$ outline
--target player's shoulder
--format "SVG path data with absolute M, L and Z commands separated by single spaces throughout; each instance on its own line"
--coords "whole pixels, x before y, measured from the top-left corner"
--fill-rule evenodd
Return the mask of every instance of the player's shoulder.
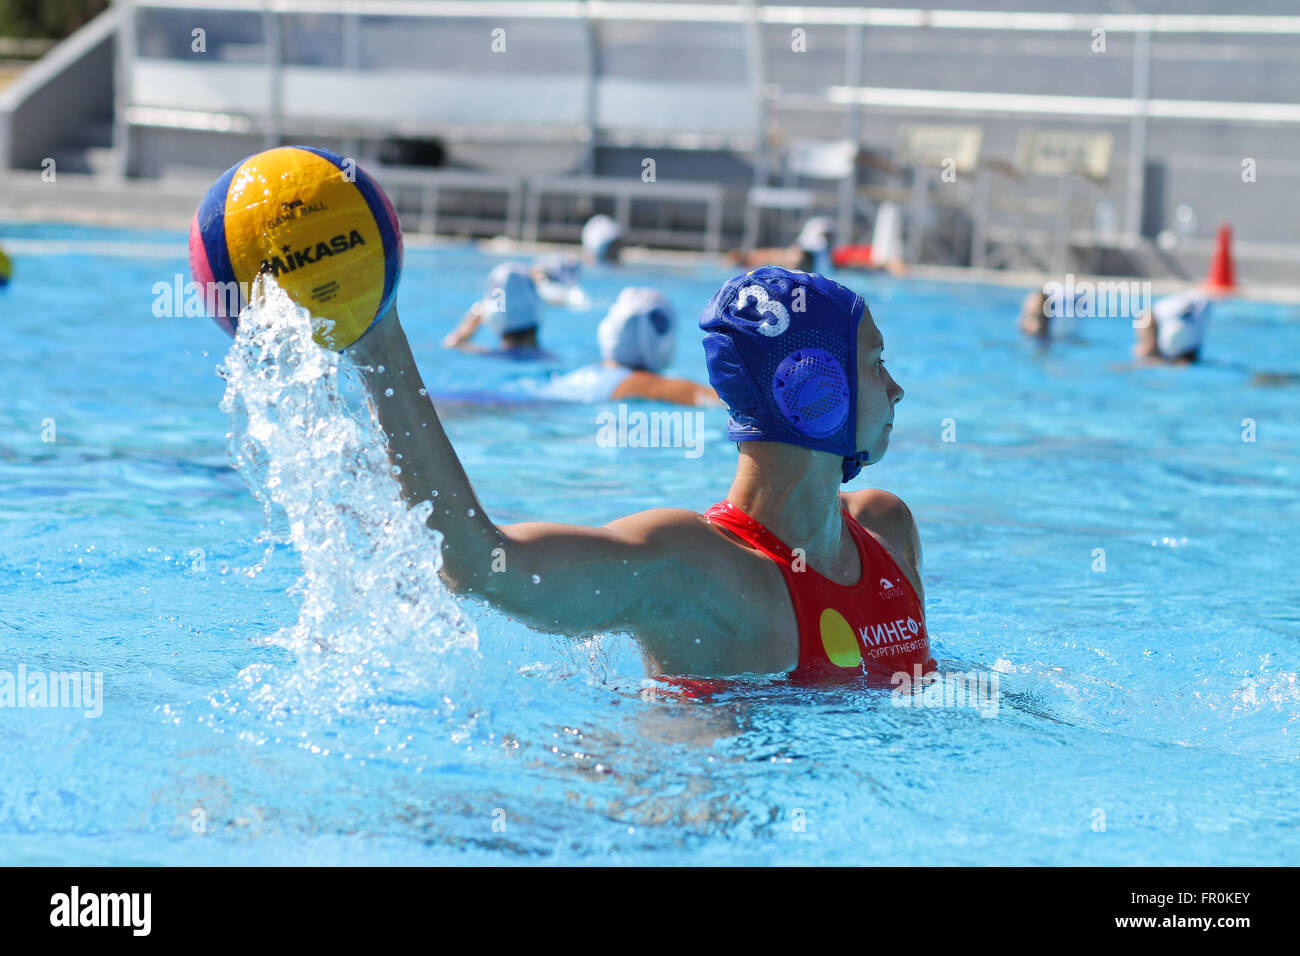
M 686 541 L 713 536 L 711 526 L 702 513 L 683 508 L 655 508 L 622 517 L 607 524 L 606 528 L 624 537 L 664 543 Z
M 621 518 L 604 526 L 629 544 L 644 549 L 644 554 L 666 560 L 683 573 L 688 575 L 704 573 L 732 583 L 744 580 L 753 573 L 755 565 L 767 563 L 753 549 L 742 545 L 733 537 L 708 520 L 702 513 L 682 508 L 656 508 Z
M 880 489 L 865 489 L 860 491 L 841 493 L 840 498 L 848 512 L 860 523 L 875 530 L 875 525 L 904 530 L 914 526 L 915 522 L 910 510 L 900 497 L 890 492 Z
M 896 558 L 901 557 L 920 575 L 920 539 L 915 520 L 909 508 L 898 496 L 880 489 L 867 489 L 860 491 L 840 494 L 841 500 L 849 514 L 862 526 L 883 542 Z

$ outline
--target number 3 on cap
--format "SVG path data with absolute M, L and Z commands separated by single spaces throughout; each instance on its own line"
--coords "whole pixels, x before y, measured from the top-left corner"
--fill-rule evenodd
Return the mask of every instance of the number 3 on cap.
M 769 316 L 757 326 L 757 331 L 766 336 L 773 337 L 783 334 L 788 328 L 790 323 L 789 312 L 782 303 L 771 299 L 766 288 L 760 285 L 754 284 L 741 288 L 738 293 L 736 303 L 737 308 L 743 307 L 747 298 L 755 300 L 757 312 Z

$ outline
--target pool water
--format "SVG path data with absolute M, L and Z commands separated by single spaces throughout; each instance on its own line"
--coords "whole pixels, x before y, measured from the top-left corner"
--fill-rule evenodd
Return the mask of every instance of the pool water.
M 0 230 L 15 267 L 0 309 L 0 673 L 102 673 L 101 715 L 70 707 L 0 707 L 0 862 L 79 864 L 575 863 L 1282 864 L 1297 858 L 1300 778 L 1300 580 L 1290 560 L 1300 523 L 1300 387 L 1252 385 L 1249 370 L 1300 372 L 1300 316 L 1295 308 L 1231 300 L 1217 307 L 1201 367 L 1124 369 L 1132 336 L 1126 319 L 1086 319 L 1082 341 L 1039 354 L 1014 333 L 1021 290 L 850 276 L 882 326 L 890 369 L 905 390 L 889 455 L 850 486 L 889 488 L 909 503 L 923 535 L 928 622 L 943 671 L 996 678 L 995 708 L 903 707 L 888 689 L 813 690 L 760 680 L 701 701 L 649 693 L 637 648 L 619 634 L 577 642 L 533 631 L 441 588 L 436 537 L 399 505 L 349 370 L 287 332 L 271 345 L 292 359 L 274 376 L 205 318 L 154 317 L 155 286 L 186 272 L 184 234 L 22 224 Z M 410 248 L 398 304 L 417 358 L 484 506 L 497 522 L 540 519 L 594 524 L 660 504 L 703 510 L 726 493 L 735 460 L 720 411 L 705 415 L 702 451 L 599 445 L 596 407 L 527 401 L 545 376 L 595 359 L 594 322 L 626 283 L 658 286 L 680 312 L 675 374 L 705 378 L 695 318 L 726 274 L 713 266 L 589 268 L 583 277 L 593 312 L 549 311 L 542 337 L 556 360 L 541 366 L 446 353 L 437 344 L 475 297 L 494 258 L 468 247 Z

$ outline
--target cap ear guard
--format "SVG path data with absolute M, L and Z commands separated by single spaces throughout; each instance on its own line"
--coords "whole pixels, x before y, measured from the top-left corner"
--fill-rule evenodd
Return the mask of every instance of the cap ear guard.
M 650 310 L 646 313 L 646 317 L 654 333 L 659 336 L 664 336 L 670 333 L 672 329 L 672 321 L 670 316 L 661 308 L 657 307 Z
M 672 320 L 667 310 L 657 306 L 636 316 L 634 320 L 640 340 L 643 366 L 656 372 L 667 366 L 671 360 L 675 345 Z
M 813 438 L 826 438 L 838 430 L 844 423 L 850 412 L 850 388 L 845 371 L 834 357 L 822 349 L 810 347 L 794 351 L 783 359 L 773 378 L 772 388 L 776 403 L 789 424 L 801 433 Z

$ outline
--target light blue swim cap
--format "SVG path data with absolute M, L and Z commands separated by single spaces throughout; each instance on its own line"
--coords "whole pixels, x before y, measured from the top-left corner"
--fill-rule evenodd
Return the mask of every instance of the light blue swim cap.
M 670 364 L 675 348 L 675 313 L 670 303 L 653 288 L 624 288 L 596 330 L 602 358 L 630 368 L 658 371 Z
M 540 323 L 541 301 L 527 268 L 518 262 L 501 263 L 490 272 L 486 285 L 486 294 L 481 303 L 485 312 L 485 322 L 492 331 L 499 335 L 517 333 L 537 328 Z

